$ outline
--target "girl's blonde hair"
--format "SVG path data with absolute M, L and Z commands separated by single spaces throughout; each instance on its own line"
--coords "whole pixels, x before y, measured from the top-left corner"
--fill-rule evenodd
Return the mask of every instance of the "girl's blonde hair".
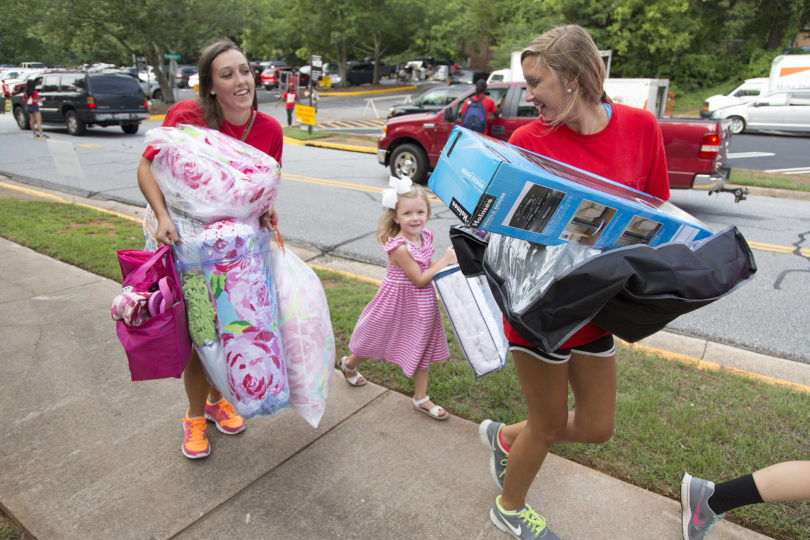
M 578 25 L 562 25 L 548 31 L 533 40 L 521 53 L 521 63 L 527 58 L 532 57 L 536 59 L 538 69 L 547 68 L 555 78 L 567 88 L 571 88 L 572 92 L 567 94 L 567 102 L 559 118 L 550 123 L 555 127 L 568 120 L 578 97 L 588 103 L 597 104 L 602 100 L 606 75 L 606 69 L 594 40 L 584 28 Z
M 396 236 L 401 230 L 399 225 L 393 220 L 396 216 L 396 208 L 392 209 L 386 207 L 379 219 L 375 237 L 382 245 L 391 238 Z M 431 215 L 431 206 L 426 192 L 424 188 L 418 185 L 413 185 L 409 192 L 398 194 L 397 201 L 397 207 L 400 200 L 404 198 L 411 199 L 416 199 L 420 198 L 425 201 L 427 209 L 427 220 Z

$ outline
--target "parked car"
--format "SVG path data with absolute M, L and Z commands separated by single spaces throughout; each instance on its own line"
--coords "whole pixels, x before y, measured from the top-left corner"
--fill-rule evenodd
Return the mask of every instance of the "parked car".
M 701 117 L 706 118 L 711 117 L 712 113 L 718 109 L 734 105 L 738 105 L 749 102 L 754 100 L 767 90 L 768 82 L 768 78 L 754 78 L 747 79 L 740 85 L 726 94 L 711 96 L 704 101 L 700 114 Z
M 20 67 L 28 69 L 44 69 L 48 67 L 43 63 L 41 62 L 31 61 L 29 62 L 24 62 L 20 63 Z
M 473 87 L 470 85 L 450 85 L 436 87 L 426 91 L 410 103 L 404 103 L 395 105 L 388 111 L 388 118 L 409 114 L 438 111 L 461 95 L 466 93 Z
M 347 67 L 346 80 L 347 85 L 352 86 L 357 86 L 363 84 L 370 84 L 373 82 L 374 64 L 369 62 L 364 62 L 360 63 L 355 63 Z
M 186 88 L 190 87 L 189 82 L 189 77 L 192 75 L 197 73 L 197 68 L 193 66 L 187 65 L 182 65 L 177 67 L 175 83 L 178 88 Z
M 796 90 L 788 92 L 778 92 L 762 96 L 749 103 L 722 108 L 713 112 L 710 118 L 720 120 L 729 120 L 732 133 L 738 134 L 747 131 L 758 131 L 762 130 L 810 133 L 810 90 Z
M 289 77 L 293 75 L 297 77 L 297 86 L 307 86 L 309 82 L 309 75 L 305 73 L 301 73 L 293 66 L 284 65 L 282 66 L 270 66 L 263 72 L 261 77 L 262 85 L 268 90 L 279 87 L 287 83 Z
M 117 71 L 128 74 L 136 79 L 140 87 L 146 98 L 150 100 L 154 99 L 160 101 L 162 97 L 162 92 L 156 80 L 151 80 L 143 73 L 139 74 L 137 67 L 121 67 Z M 156 95 L 158 97 L 152 97 Z
M 490 74 L 485 71 L 478 71 L 466 69 L 460 69 L 450 74 L 450 84 L 462 84 L 473 85 L 477 80 L 481 79 L 486 81 Z
M 148 118 L 148 104 L 137 80 L 128 73 L 114 72 L 84 72 L 63 70 L 45 72 L 36 76 L 36 86 L 41 104 L 40 109 L 43 124 L 54 124 L 65 125 L 69 133 L 76 136 L 84 134 L 87 128 L 97 125 L 104 127 L 112 125 L 120 126 L 123 132 L 129 134 L 137 133 L 141 121 Z M 22 93 L 12 97 L 12 111 L 20 129 L 26 130 L 29 126 L 27 107 Z
M 23 93 L 27 81 L 30 77 L 34 77 L 43 72 L 43 69 L 25 69 L 20 72 L 16 78 L 14 77 L 8 78 L 3 81 L 4 90 L 4 94 L 8 98 L 12 97 L 15 94 Z

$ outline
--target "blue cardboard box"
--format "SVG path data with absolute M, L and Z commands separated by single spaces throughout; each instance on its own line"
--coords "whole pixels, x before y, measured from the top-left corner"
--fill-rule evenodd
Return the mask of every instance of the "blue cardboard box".
M 670 203 L 616 182 L 457 126 L 451 133 L 429 181 L 429 187 L 465 225 L 546 245 L 574 242 L 602 249 L 642 243 L 654 246 L 669 242 L 687 243 L 711 236 L 712 232 L 698 220 Z

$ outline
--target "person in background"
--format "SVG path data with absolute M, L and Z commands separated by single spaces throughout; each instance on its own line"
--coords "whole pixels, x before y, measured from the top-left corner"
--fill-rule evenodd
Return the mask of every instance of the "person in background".
M 789 461 L 775 464 L 740 477 L 717 484 L 709 481 L 693 477 L 686 472 L 683 477 L 681 486 L 682 532 L 684 540 L 701 540 L 710 532 L 713 526 L 724 518 L 725 512 L 742 506 L 767 502 L 797 501 L 810 499 L 810 461 Z
M 185 124 L 212 128 L 244 142 L 271 156 L 281 165 L 283 138 L 281 127 L 275 119 L 257 110 L 254 75 L 243 52 L 230 40 L 220 40 L 206 47 L 199 58 L 199 98 L 180 101 L 168 110 L 162 125 L 168 127 Z M 184 436 L 181 451 L 189 459 L 204 458 L 210 454 L 210 446 L 206 429 L 206 420 L 212 421 L 223 434 L 232 435 L 242 432 L 245 428 L 244 420 L 234 410 L 217 389 L 209 384 L 198 356 L 195 351 L 183 372 L 183 379 L 189 406 L 183 419 Z M 205 223 L 187 215 L 181 215 L 167 207 L 161 191 L 151 171 L 151 163 L 158 152 L 149 146 L 144 152 L 138 166 L 137 175 L 139 186 L 148 203 L 144 224 L 147 250 L 155 250 L 158 246 L 174 244 L 203 230 Z M 261 223 L 269 229 L 275 223 L 275 213 L 271 211 L 261 217 Z
M 28 112 L 30 127 L 34 138 L 50 138 L 43 133 L 38 91 L 36 89 L 36 79 L 30 78 L 26 83 L 24 95 Z
M 420 186 L 411 186 L 410 179 L 392 179 L 393 188 L 383 191 L 382 205 L 386 208 L 380 218 L 376 235 L 388 257 L 386 275 L 377 293 L 361 314 L 350 339 L 349 348 L 352 354 L 339 360 L 339 367 L 350 386 L 363 386 L 367 381 L 355 368 L 370 358 L 383 359 L 400 367 L 405 375 L 414 379 L 413 408 L 437 420 L 446 420 L 450 416 L 442 407 L 433 403 L 427 394 L 428 370 L 431 363 L 443 361 L 450 357 L 448 344 L 432 281 L 433 276 L 444 267 L 456 261 L 455 252 L 450 248 L 435 262 L 430 261 L 434 252 L 432 232 L 425 227 L 430 215 L 430 205 L 425 190 Z
M 293 119 L 295 104 L 299 102 L 298 95 L 295 86 L 289 85 L 288 86 L 284 93 L 281 95 L 276 103 L 276 107 L 280 101 L 284 101 L 287 117 L 287 126 L 291 128 Z
M 479 436 L 490 452 L 490 472 L 501 491 L 490 510 L 490 519 L 496 527 L 518 538 L 559 538 L 549 528 L 545 519 L 526 502 L 526 496 L 552 445 L 565 442 L 600 443 L 608 441 L 613 434 L 616 398 L 616 365 L 613 336 L 592 323 L 586 324 L 557 350 L 546 351 L 530 343 L 505 321 L 504 328 L 527 408 L 527 420 L 511 425 L 485 420 L 479 427 Z M 521 60 L 524 77 L 527 83 L 526 100 L 539 110 L 539 119 L 517 129 L 510 138 L 510 143 L 667 200 L 670 196 L 662 133 L 654 116 L 646 110 L 603 101 L 605 68 L 595 43 L 585 29 L 576 25 L 564 25 L 552 29 L 535 39 L 522 51 Z M 574 393 L 575 409 L 568 411 L 569 384 Z
M 483 79 L 476 80 L 474 94 L 464 102 L 460 110 L 460 115 L 462 119 L 462 123 L 465 128 L 481 133 L 487 133 L 488 118 L 497 116 L 498 108 L 493 99 L 486 95 L 487 84 Z

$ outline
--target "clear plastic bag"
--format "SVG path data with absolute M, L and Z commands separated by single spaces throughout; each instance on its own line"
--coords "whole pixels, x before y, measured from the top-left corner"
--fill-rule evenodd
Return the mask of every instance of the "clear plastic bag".
M 271 250 L 271 234 L 258 232 L 248 225 L 228 220 L 211 224 L 195 239 L 186 240 L 175 246 L 175 256 L 183 284 L 183 292 L 188 308 L 190 333 L 210 382 L 235 406 L 244 418 L 274 414 L 290 406 L 290 396 L 279 326 L 277 300 L 272 280 L 272 269 L 268 261 Z
M 247 144 L 209 128 L 181 124 L 176 127 L 162 127 L 149 130 L 145 137 L 145 143 L 159 151 L 152 162 L 152 172 L 172 213 L 191 217 L 209 223 L 228 218 L 243 221 L 248 221 L 259 216 L 273 207 L 280 181 L 280 166 L 272 157 Z
M 484 258 L 484 264 L 497 270 L 497 274 L 503 278 L 503 289 L 508 299 L 511 310 L 517 313 L 522 313 L 543 295 L 553 281 L 575 266 L 601 253 L 601 251 L 582 244 L 568 243 L 551 246 L 533 243 L 517 238 L 496 234 L 490 234 Z
M 277 249 L 273 251 L 272 260 L 273 274 L 279 306 L 279 323 L 286 364 L 292 408 L 313 427 L 317 427 L 325 411 L 335 359 L 335 343 L 326 296 L 320 280 L 312 269 L 290 250 Z

